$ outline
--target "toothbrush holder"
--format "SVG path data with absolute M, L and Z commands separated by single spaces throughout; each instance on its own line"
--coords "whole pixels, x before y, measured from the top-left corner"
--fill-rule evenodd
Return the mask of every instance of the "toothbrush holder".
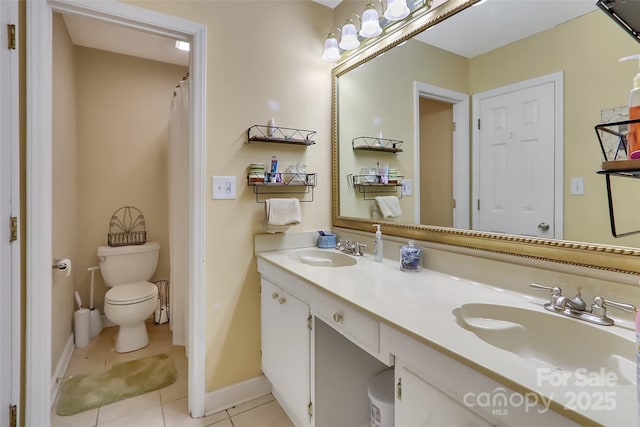
M 319 236 L 318 239 L 317 244 L 318 248 L 327 248 L 335 249 L 337 243 L 336 239 L 336 235 L 332 234 L 326 234 L 323 236 Z

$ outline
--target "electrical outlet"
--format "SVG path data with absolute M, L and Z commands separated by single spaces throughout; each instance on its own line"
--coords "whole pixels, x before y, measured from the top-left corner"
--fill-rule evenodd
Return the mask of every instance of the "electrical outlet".
M 212 199 L 236 199 L 236 176 L 212 176 Z
M 410 179 L 403 179 L 401 183 L 401 192 L 403 196 L 411 196 L 412 194 L 412 180 Z

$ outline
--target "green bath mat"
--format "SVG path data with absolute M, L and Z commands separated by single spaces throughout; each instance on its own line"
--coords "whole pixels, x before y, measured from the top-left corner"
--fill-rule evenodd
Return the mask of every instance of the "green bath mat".
M 107 370 L 100 372 L 75 376 L 64 382 L 57 407 L 56 413 L 62 416 L 71 415 L 141 394 L 168 386 L 176 381 L 176 371 L 172 359 L 165 353 L 116 364 Z

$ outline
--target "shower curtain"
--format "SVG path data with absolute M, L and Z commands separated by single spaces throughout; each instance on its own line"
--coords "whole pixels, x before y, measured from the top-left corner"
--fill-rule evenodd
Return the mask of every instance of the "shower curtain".
M 189 271 L 189 247 L 188 243 L 189 229 L 189 193 L 188 189 L 189 183 L 188 165 L 189 151 L 189 85 L 187 77 L 177 85 L 170 105 L 169 124 L 168 177 L 170 274 L 170 307 L 169 316 L 174 345 L 183 345 L 188 348 L 188 313 Z

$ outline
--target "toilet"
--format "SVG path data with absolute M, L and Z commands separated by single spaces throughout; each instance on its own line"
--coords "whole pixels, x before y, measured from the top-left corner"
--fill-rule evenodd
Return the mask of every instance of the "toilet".
M 148 242 L 142 245 L 134 245 L 113 247 L 107 246 L 98 247 L 97 252 L 101 272 L 106 284 L 110 289 L 106 292 L 104 310 L 108 319 L 119 326 L 115 347 L 115 351 L 119 353 L 131 352 L 147 346 L 149 342 L 145 321 L 155 310 L 157 302 L 158 290 L 156 285 L 148 281 L 153 275 L 157 266 L 158 257 L 160 246 L 158 242 Z

